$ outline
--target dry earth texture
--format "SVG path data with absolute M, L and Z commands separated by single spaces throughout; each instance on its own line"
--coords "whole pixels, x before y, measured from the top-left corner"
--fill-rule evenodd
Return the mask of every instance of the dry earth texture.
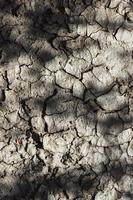
M 35 0 L 0 0 L 0 200 L 133 200 L 133 1 L 129 0 Z

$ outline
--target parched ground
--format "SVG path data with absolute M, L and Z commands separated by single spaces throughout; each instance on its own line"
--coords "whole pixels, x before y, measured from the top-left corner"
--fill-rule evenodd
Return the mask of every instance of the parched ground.
M 0 0 L 0 200 L 133 200 L 133 1 L 128 0 L 27 0 Z

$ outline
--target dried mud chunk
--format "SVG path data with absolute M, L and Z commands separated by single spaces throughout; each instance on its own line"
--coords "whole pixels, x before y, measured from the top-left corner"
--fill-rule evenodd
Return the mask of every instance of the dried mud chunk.
M 81 84 L 83 83 L 78 80 L 76 80 L 73 85 L 73 96 L 74 96 L 78 98 L 83 99 L 84 95 L 85 88 L 83 84 Z
M 70 146 L 67 146 L 64 140 L 62 140 L 64 139 L 60 137 L 58 138 L 59 137 L 55 138 L 55 137 L 44 136 L 43 143 L 44 149 L 50 151 L 52 151 L 54 153 L 64 153 L 68 151 L 69 147 Z
M 20 45 L 19 45 L 15 43 L 15 44 L 11 42 L 10 43 L 6 42 L 5 41 L 2 45 L 1 41 L 0 44 L 2 47 L 2 53 L 0 61 L 0 64 L 5 65 L 10 64 L 12 67 L 12 62 L 14 62 L 14 59 L 17 63 L 17 59 L 19 55 L 19 53 L 21 50 L 21 49 Z
M 104 151 L 103 149 L 100 153 L 99 150 L 98 152 L 99 146 L 98 149 L 94 148 L 95 147 L 90 147 L 88 152 L 87 156 L 81 158 L 83 159 L 79 160 L 79 164 L 85 163 L 83 164 L 86 165 L 91 165 L 93 169 L 93 171 L 95 171 L 97 173 L 101 173 L 103 170 L 103 165 L 108 163 L 108 159 L 104 152 Z M 82 154 L 80 151 L 80 155 L 79 154 L 77 150 L 77 153 L 76 150 L 75 150 L 76 154 L 78 154 L 78 156 L 79 156 L 83 155 Z
M 77 33 L 81 36 L 86 36 L 87 31 L 86 28 L 86 23 L 87 25 L 86 20 L 84 16 L 80 16 L 79 19 L 78 28 L 77 29 Z
M 129 156 L 133 156 L 133 140 L 131 140 L 128 148 L 128 154 Z
M 65 112 L 61 114 L 56 115 L 58 114 L 55 114 L 51 116 L 45 116 L 45 118 L 44 118 L 48 126 L 48 132 L 51 133 L 62 131 L 64 130 L 64 131 L 72 127 L 73 127 L 73 123 L 71 123 L 75 121 L 75 114 L 73 113 Z
M 120 144 L 121 144 L 131 141 L 131 140 L 133 136 L 133 132 L 131 128 L 127 129 L 123 131 L 119 134 L 117 138 L 118 138 L 119 145 Z
M 71 11 L 71 15 L 75 15 L 74 16 L 76 15 L 80 15 L 83 11 L 85 9 L 85 5 L 84 2 L 83 2 L 80 0 L 76 0 L 75 2 L 71 1 L 69 4 L 70 9 Z
M 111 31 L 112 35 L 114 33 L 118 30 L 119 27 L 121 27 L 124 21 L 124 20 L 123 16 L 122 16 L 113 10 L 109 9 L 106 9 L 106 12 L 108 17 L 108 21 L 109 21 L 107 26 L 110 33 Z
M 18 59 L 19 64 L 22 65 L 30 65 L 32 63 L 30 58 L 28 54 L 24 53 L 21 53 L 20 57 Z
M 62 70 L 61 70 L 57 72 L 56 75 L 56 83 L 63 88 L 70 89 L 71 89 L 75 80 L 75 77 L 74 77 Z
M 79 59 L 78 58 L 83 60 L 87 62 L 88 67 L 88 71 L 91 67 L 91 63 L 92 59 L 89 49 L 89 46 L 87 47 L 87 46 L 80 49 L 76 50 L 73 52 L 73 57 L 74 55 L 75 59 Z
M 129 11 L 129 13 L 128 11 L 127 16 L 132 23 L 133 21 L 133 10 Z
M 35 131 L 43 132 L 44 130 L 44 123 L 43 119 L 39 116 L 38 117 L 34 117 L 31 119 L 31 123 L 34 131 L 35 128 Z
M 26 101 L 26 104 L 25 109 L 29 115 L 30 114 L 32 116 L 40 116 L 42 113 L 43 108 L 44 104 L 44 101 L 45 99 L 41 97 L 35 97 L 37 98 L 32 98 Z
M 42 76 L 44 77 L 40 77 L 42 78 L 34 83 L 32 83 L 31 88 L 31 95 L 34 97 L 43 97 L 44 99 L 53 94 L 54 88 L 54 77 L 50 76 Z
M 21 161 L 22 160 L 20 156 L 16 151 L 16 148 L 14 144 L 11 144 L 7 146 L 2 149 L 0 157 L 0 160 L 3 161 L 8 164 L 13 164 L 14 162 L 14 164 Z
M 110 87 L 114 81 L 112 77 L 108 71 L 108 69 L 107 68 L 103 66 L 101 66 L 94 68 L 93 71 L 94 76 L 98 79 L 96 80 L 99 80 L 99 83 L 102 88 L 104 87 L 105 88 Z
M 98 40 L 95 40 L 91 38 L 87 38 L 85 41 L 85 45 L 86 47 L 85 49 L 87 52 L 87 48 L 88 49 L 91 55 L 91 58 L 95 58 L 98 54 L 100 50 L 100 48 Z M 88 59 L 84 58 L 85 59 L 88 61 Z
M 35 144 L 29 143 L 27 147 L 27 151 L 30 156 L 35 156 L 36 154 L 36 150 L 37 152 Z
M 110 0 L 93 0 L 93 5 L 98 8 L 102 6 L 105 7 L 108 5 L 109 1 Z
M 125 29 L 121 29 L 123 28 L 119 29 L 116 35 L 117 40 L 121 41 L 122 42 L 126 42 L 127 44 L 131 44 L 133 41 L 133 33 L 132 32 Z
M 100 106 L 105 110 L 110 111 L 115 111 L 119 110 L 123 108 L 127 105 L 128 101 L 127 97 L 123 95 L 121 95 L 118 91 L 117 87 L 114 87 L 110 92 L 97 98 L 97 101 Z
M 105 189 L 101 192 L 98 192 L 95 197 L 95 200 L 117 200 L 118 199 L 117 194 L 117 192 L 113 186 L 113 183 L 109 183 L 106 188 L 103 188 Z
M 81 36 L 76 37 L 75 39 L 71 39 L 66 41 L 66 45 L 67 49 L 79 51 L 78 50 L 84 49 L 83 48 L 85 44 L 84 41 L 85 39 Z
M 33 58 L 37 60 L 39 65 L 40 65 L 40 64 L 44 66 L 46 62 L 48 62 L 55 58 L 55 56 L 57 56 L 59 54 L 57 50 L 51 46 L 51 45 L 46 39 L 42 40 L 43 39 L 38 38 L 32 45 L 30 49 L 30 52 Z
M 115 8 L 120 4 L 121 0 L 111 0 L 110 3 L 109 8 Z
M 88 64 L 85 60 L 77 58 L 70 58 L 67 63 L 65 67 L 66 72 L 67 72 L 73 75 L 74 76 L 78 77 L 76 78 L 81 78 L 82 71 L 83 72 L 84 72 L 89 69 L 91 68 L 90 64 Z
M 93 35 L 93 34 L 98 32 L 98 31 L 102 30 L 102 28 L 99 24 L 95 24 L 93 25 L 87 24 L 87 36 L 89 37 Z
M 18 111 L 12 111 L 11 113 L 7 113 L 6 116 L 6 117 L 11 124 L 12 122 L 12 125 L 17 123 L 18 121 Z
M 47 62 L 46 61 L 45 67 L 49 70 L 53 72 L 56 72 L 58 70 L 63 69 L 67 60 L 67 56 L 66 55 L 62 53 L 61 55 L 57 55 L 56 57 L 51 60 Z
M 90 113 L 87 115 L 78 117 L 76 121 L 76 127 L 79 135 L 82 136 L 89 136 L 94 134 L 95 124 L 95 115 L 94 113 Z
M 10 91 L 5 91 L 5 94 L 6 98 L 4 104 L 4 105 L 8 110 L 8 112 L 11 112 L 19 109 L 19 105 L 18 98 L 17 94 L 12 90 L 8 90 Z
M 92 24 L 96 23 L 95 22 L 95 14 L 96 16 L 95 9 L 93 7 L 89 6 L 83 11 L 85 12 L 82 12 L 82 15 L 86 18 L 87 22 L 87 23 Z
M 98 116 L 97 132 L 98 136 L 100 134 L 101 136 L 101 134 L 105 136 L 113 135 L 117 135 L 119 133 L 123 131 L 123 124 L 121 120 L 118 116 L 117 113 L 109 113 L 107 114 L 99 112 L 97 118 Z
M 115 187 L 120 191 L 126 192 L 130 192 L 133 191 L 132 176 L 128 175 L 123 175 L 122 177 L 117 184 L 119 186 Z
M 113 79 L 106 68 L 102 66 L 99 67 L 96 68 L 95 67 L 91 73 L 90 71 L 83 74 L 83 79 L 82 81 L 86 87 L 88 89 L 97 96 L 101 95 L 107 91 L 111 88 L 114 81 L 113 80 Z
M 113 77 L 119 77 L 124 69 L 125 68 L 126 70 L 127 66 L 127 63 L 131 64 L 131 58 L 129 61 L 129 56 L 124 56 L 127 54 L 124 48 L 117 43 L 115 42 L 116 43 L 111 43 L 113 44 L 108 46 L 110 47 L 105 47 L 105 49 L 100 51 L 96 58 L 93 59 L 93 64 L 96 65 L 102 65 L 107 66 L 107 68 L 112 76 Z
M 127 0 L 129 1 L 120 1 L 117 11 L 119 14 L 124 16 L 125 14 L 129 12 L 132 8 L 132 0 Z
M 97 143 L 96 144 L 97 146 L 104 147 L 111 147 L 115 145 L 118 145 L 118 141 L 117 138 L 112 135 L 107 135 L 109 134 L 101 136 L 99 137 L 101 138 L 99 138 Z
M 105 152 L 110 160 L 112 161 L 119 160 L 122 154 L 122 152 L 120 148 L 118 147 L 107 147 L 105 150 Z
M 23 46 L 26 50 L 26 51 L 30 51 L 30 49 L 32 45 L 33 41 L 34 43 L 34 38 L 32 36 L 28 35 L 24 32 L 23 34 L 19 35 L 19 36 L 16 41 L 17 43 Z
M 12 88 L 12 85 L 16 78 L 17 78 L 17 74 L 14 72 L 17 71 L 13 68 L 14 69 L 8 69 L 7 72 L 8 84 L 7 85 L 9 89 L 9 87 Z M 17 68 L 17 66 L 14 67 Z
M 106 28 L 108 23 L 108 19 L 105 7 L 103 6 L 99 7 L 101 8 L 96 9 L 96 20 L 102 27 Z
M 67 94 L 63 96 L 63 94 L 61 95 L 56 95 L 55 97 L 51 98 L 47 101 L 46 110 L 46 114 L 49 115 L 57 114 L 59 115 L 65 113 L 63 114 L 68 113 L 74 113 L 76 109 L 76 103 L 77 103 L 75 99 L 72 99 L 72 97 L 68 92 L 68 97 L 66 97 Z
M 50 151 L 45 150 L 41 149 L 39 151 L 39 155 L 37 156 L 39 156 L 41 160 L 43 160 L 44 163 L 49 165 L 50 164 L 51 165 L 53 159 L 53 155 L 50 148 Z M 44 149 L 47 149 L 47 146 L 44 145 Z M 47 143 L 47 140 L 46 141 Z M 45 143 L 44 142 L 44 144 L 45 144 Z M 50 144 L 49 143 L 49 145 L 50 145 Z
M 41 76 L 39 72 L 36 70 L 31 69 L 29 68 L 25 65 L 24 64 L 21 68 L 21 72 L 20 75 L 22 80 L 29 82 L 31 82 L 31 83 L 36 81 L 39 80 L 40 76 Z

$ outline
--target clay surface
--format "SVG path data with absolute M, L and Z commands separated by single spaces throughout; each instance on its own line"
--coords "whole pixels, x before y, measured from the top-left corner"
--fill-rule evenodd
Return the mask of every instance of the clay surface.
M 133 1 L 129 0 L 52 0 L 0 0 L 0 200 L 119 200 L 133 200 Z

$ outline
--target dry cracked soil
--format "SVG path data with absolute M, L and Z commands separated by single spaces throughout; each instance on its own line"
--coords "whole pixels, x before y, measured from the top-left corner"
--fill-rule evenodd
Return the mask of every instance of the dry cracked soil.
M 133 68 L 133 1 L 128 0 L 10 0 L 0 0 L 0 200 L 133 200 Z

